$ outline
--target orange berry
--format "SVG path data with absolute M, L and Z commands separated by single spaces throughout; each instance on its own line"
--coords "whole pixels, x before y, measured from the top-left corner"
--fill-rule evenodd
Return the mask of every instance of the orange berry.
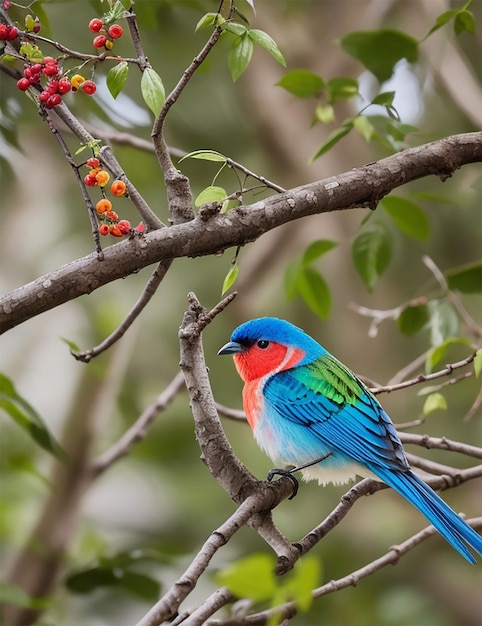
M 126 192 L 126 184 L 121 180 L 115 180 L 111 185 L 110 190 L 113 196 L 121 196 L 125 194 Z
M 103 198 L 97 202 L 96 207 L 96 211 L 99 213 L 104 213 L 111 210 L 112 208 L 112 203 L 107 198 Z
M 103 224 L 99 226 L 99 234 L 102 236 L 106 236 L 109 234 L 110 230 L 109 226 L 107 224 Z
M 100 169 L 102 170 L 98 171 L 95 175 L 95 178 L 97 182 L 98 185 L 102 187 L 106 185 L 111 177 L 107 171 Z
M 122 237 L 123 235 L 123 234 L 118 226 L 119 225 L 111 225 L 109 228 L 110 234 L 116 237 Z

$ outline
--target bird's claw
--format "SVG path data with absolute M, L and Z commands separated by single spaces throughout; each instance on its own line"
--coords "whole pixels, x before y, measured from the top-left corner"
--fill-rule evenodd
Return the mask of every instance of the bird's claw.
M 292 470 L 279 468 L 275 468 L 270 470 L 267 476 L 268 482 L 271 482 L 275 476 L 286 477 L 290 479 L 293 485 L 293 491 L 291 495 L 288 499 L 290 500 L 294 498 L 297 494 L 299 486 L 299 482 L 297 478 L 293 475 Z

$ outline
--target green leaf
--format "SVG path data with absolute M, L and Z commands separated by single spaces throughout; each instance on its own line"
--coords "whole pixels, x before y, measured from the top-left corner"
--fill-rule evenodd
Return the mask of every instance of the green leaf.
M 251 60 L 254 46 L 253 42 L 249 37 L 247 33 L 238 37 L 234 40 L 228 59 L 228 63 L 233 82 L 236 82 L 248 66 Z
M 152 603 L 153 602 L 157 601 L 160 595 L 161 587 L 159 581 L 139 572 L 129 571 L 125 571 L 123 577 L 118 581 L 118 586 L 134 595 Z
M 345 121 L 341 127 L 330 134 L 328 138 L 325 142 L 319 149 L 314 156 L 313 155 L 308 162 L 313 163 L 317 159 L 324 154 L 329 150 L 345 136 L 350 132 L 354 125 L 354 119 L 352 118 Z
M 0 373 L 0 409 L 4 410 L 20 427 L 24 429 L 39 446 L 59 459 L 65 461 L 66 455 L 49 431 L 44 421 L 32 406 L 22 397 L 17 393 L 11 379 Z
M 165 89 L 161 78 L 152 67 L 147 67 L 142 74 L 141 83 L 141 93 L 144 100 L 147 105 L 156 117 L 160 112 L 165 100 Z
M 373 105 L 377 105 L 388 106 L 393 104 L 394 97 L 395 95 L 395 91 L 391 91 L 393 92 L 384 92 L 379 94 L 372 100 L 371 104 Z
M 458 336 L 460 328 L 460 321 L 458 316 L 451 304 L 444 300 L 433 300 L 428 303 L 430 317 L 429 324 L 431 336 L 431 346 L 437 346 L 443 343 L 447 338 Z
M 287 72 L 276 84 L 276 85 L 280 86 L 292 94 L 300 98 L 310 98 L 318 96 L 324 86 L 324 80 L 317 74 L 308 70 L 302 69 L 296 69 Z
M 430 320 L 429 310 L 426 304 L 423 305 L 411 306 L 404 308 L 397 319 L 397 326 L 400 332 L 408 336 L 415 334 L 425 326 Z
M 473 14 L 470 11 L 465 10 L 459 11 L 455 17 L 454 24 L 454 30 L 457 36 L 458 36 L 464 32 L 475 33 L 476 28 Z
M 482 261 L 477 261 L 477 262 L 461 266 L 448 270 L 444 273 L 448 284 L 450 290 L 457 290 L 463 293 L 482 293 Z
M 427 241 L 430 236 L 430 224 L 425 212 L 421 209 L 419 205 L 412 201 L 402 197 L 392 195 L 382 199 L 381 204 L 399 230 L 410 237 L 423 241 Z
M 398 61 L 404 58 L 410 63 L 416 62 L 418 57 L 418 44 L 417 40 L 403 32 L 396 30 L 377 30 L 352 32 L 343 37 L 340 41 L 342 47 L 346 52 L 359 61 L 376 76 L 381 83 L 392 77 L 394 67 Z
M 65 338 L 61 338 L 61 342 L 62 341 L 70 348 L 71 352 L 79 352 L 80 350 L 80 348 L 77 343 L 74 342 Z
M 358 115 L 354 120 L 353 126 L 363 137 L 368 144 L 370 142 L 373 136 L 374 132 L 374 128 L 368 118 L 364 115 Z
M 329 288 L 324 279 L 318 271 L 308 266 L 303 268 L 299 275 L 297 283 L 297 289 L 299 293 L 311 310 L 322 319 L 327 319 L 329 315 L 331 306 L 331 297 Z
M 239 268 L 236 262 L 230 269 L 224 279 L 221 294 L 222 295 L 232 287 L 236 280 L 239 272 Z
M 358 273 L 368 290 L 372 291 L 377 281 L 389 265 L 391 258 L 392 243 L 390 234 L 385 225 L 379 222 L 370 222 L 357 236 L 352 245 L 352 258 L 356 269 Z
M 191 158 L 195 159 L 211 161 L 216 162 L 221 162 L 225 163 L 227 161 L 227 157 L 220 153 L 216 151 L 212 150 L 199 150 L 188 153 L 179 160 L 180 163 L 186 159 Z
M 333 122 L 335 118 L 333 106 L 330 104 L 324 105 L 318 104 L 315 109 L 315 121 L 318 121 L 322 123 L 328 123 Z
M 51 603 L 48 598 L 42 598 L 32 597 L 20 587 L 4 582 L 0 582 L 0 604 L 2 605 L 7 604 L 30 609 L 40 610 L 47 609 Z
M 447 405 L 445 397 L 439 393 L 431 393 L 426 399 L 424 403 L 423 412 L 424 415 L 427 415 L 438 409 L 447 410 Z
M 358 94 L 359 85 L 357 80 L 349 77 L 336 77 L 329 80 L 326 85 L 328 102 L 332 103 L 352 98 Z
M 234 22 L 228 21 L 223 24 L 223 30 L 224 30 L 236 36 L 241 36 L 246 35 L 248 29 L 244 25 Z
M 222 188 L 217 186 L 208 186 L 199 193 L 195 200 L 195 206 L 198 207 L 210 202 L 219 202 L 223 200 L 227 195 L 226 191 Z
M 286 62 L 283 56 L 276 43 L 268 34 L 261 30 L 255 29 L 250 29 L 248 32 L 248 36 L 256 43 L 268 51 L 275 60 L 284 67 L 286 67 Z
M 305 267 L 335 247 L 339 245 L 336 241 L 321 239 L 313 242 L 307 247 L 303 255 L 302 259 L 302 263 Z
M 301 258 L 295 258 L 287 265 L 284 278 L 284 282 L 286 298 L 289 300 L 293 299 L 298 293 L 298 282 L 299 276 L 303 269 L 303 263 Z
M 122 61 L 110 69 L 107 75 L 106 82 L 108 88 L 114 100 L 119 94 L 122 90 L 125 84 L 127 78 L 128 72 L 128 62 Z
M 447 360 L 446 356 L 450 348 L 454 346 L 454 345 L 471 347 L 471 343 L 467 338 L 459 337 L 449 337 L 440 344 L 431 349 L 427 357 L 425 366 L 427 372 L 431 372 L 441 362 Z
M 434 24 L 427 33 L 422 40 L 423 41 L 428 38 L 431 34 L 435 32 L 446 24 L 452 19 L 453 19 L 458 12 L 457 8 L 445 12 L 438 16 L 435 21 Z
M 226 20 L 218 13 L 208 12 L 199 20 L 196 26 L 195 31 L 196 32 L 200 29 L 205 27 L 218 26 L 222 25 Z
M 270 600 L 276 592 L 276 579 L 274 574 L 275 562 L 271 555 L 263 554 L 254 554 L 230 565 L 215 575 L 216 582 L 220 585 L 225 586 L 236 596 L 240 598 L 249 598 L 257 602 Z
M 283 586 L 282 590 L 286 600 L 290 600 L 294 601 L 301 612 L 308 611 L 313 601 L 312 590 L 318 586 L 321 576 L 319 561 L 313 557 L 304 557 L 302 560 L 298 561 L 294 569 L 291 579 Z
M 476 353 L 474 359 L 474 369 L 475 375 L 478 379 L 482 371 L 482 349 L 478 349 Z

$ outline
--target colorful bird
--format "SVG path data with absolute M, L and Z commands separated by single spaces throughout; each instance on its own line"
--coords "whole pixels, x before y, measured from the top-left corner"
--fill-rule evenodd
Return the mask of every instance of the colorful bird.
M 300 470 L 306 480 L 317 479 L 320 484 L 342 484 L 358 476 L 380 479 L 405 498 L 422 513 L 454 548 L 471 563 L 477 562 L 468 547 L 482 556 L 482 537 L 461 518 L 420 478 L 412 472 L 394 425 L 376 398 L 350 370 L 301 329 L 284 320 L 268 317 L 248 321 L 234 330 L 230 341 L 219 350 L 220 355 L 233 354 L 236 368 L 244 383 L 243 404 L 247 418 L 257 442 L 277 466 L 284 466 L 290 469 L 273 470 L 272 474 L 288 474 Z

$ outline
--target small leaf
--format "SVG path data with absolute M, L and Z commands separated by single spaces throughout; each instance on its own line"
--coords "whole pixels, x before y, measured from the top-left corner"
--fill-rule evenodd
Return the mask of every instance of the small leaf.
M 374 128 L 368 118 L 364 115 L 359 115 L 354 118 L 354 124 L 353 122 L 354 127 L 363 137 L 368 144 L 370 142 L 373 136 L 374 132 Z
M 424 415 L 427 415 L 432 412 L 438 409 L 445 410 L 447 409 L 447 405 L 445 397 L 439 393 L 431 393 L 426 399 L 424 403 L 423 412 Z
M 250 29 L 248 32 L 248 36 L 256 43 L 261 46 L 270 53 L 273 58 L 280 64 L 284 67 L 286 67 L 286 62 L 283 56 L 276 43 L 268 34 L 261 30 L 255 29 Z
M 446 360 L 446 354 L 451 347 L 455 345 L 472 347 L 468 339 L 461 337 L 449 337 L 440 344 L 431 349 L 427 357 L 425 365 L 427 372 L 432 372 L 437 364 Z
M 246 69 L 251 61 L 254 44 L 246 32 L 245 34 L 238 37 L 234 40 L 228 59 L 228 63 L 233 82 L 236 82 Z
M 216 162 L 223 162 L 223 163 L 227 161 L 227 157 L 220 153 L 216 151 L 212 150 L 199 150 L 188 153 L 179 160 L 180 163 L 186 159 L 191 158 L 195 159 L 211 161 Z
M 165 92 L 163 83 L 161 78 L 152 67 L 147 67 L 142 74 L 141 83 L 141 91 L 144 101 L 156 117 L 160 112 L 165 100 Z
M 341 46 L 346 52 L 359 61 L 376 76 L 381 83 L 392 77 L 394 67 L 398 61 L 404 58 L 410 63 L 416 62 L 418 57 L 418 44 L 417 40 L 401 31 L 387 29 L 352 32 L 343 37 L 340 41 Z
M 444 300 L 441 301 L 431 300 L 428 305 L 430 316 L 429 325 L 431 336 L 431 346 L 437 346 L 444 343 L 449 338 L 458 336 L 460 328 L 460 321 L 458 315 L 451 304 Z
M 324 123 L 328 123 L 333 122 L 335 118 L 333 106 L 330 104 L 325 105 L 317 104 L 315 111 L 315 120 Z
M 429 322 L 430 318 L 428 306 L 424 304 L 425 305 L 409 306 L 402 310 L 402 311 L 397 319 L 397 326 L 400 332 L 408 336 L 415 334 L 425 326 Z
M 210 202 L 219 202 L 223 200 L 227 195 L 226 191 L 222 188 L 217 186 L 208 186 L 199 193 L 195 200 L 195 206 L 198 207 Z
M 371 104 L 374 105 L 380 105 L 385 106 L 392 105 L 394 98 L 395 94 L 395 90 L 391 92 L 386 92 L 378 94 L 372 101 Z
M 196 32 L 200 29 L 205 27 L 218 26 L 222 25 L 225 21 L 223 17 L 218 13 L 208 12 L 199 20 L 196 26 L 195 31 Z
M 326 85 L 327 91 L 327 97 L 329 102 L 332 103 L 352 98 L 358 94 L 359 85 L 356 79 L 344 77 L 336 77 L 329 80 Z
M 270 600 L 276 592 L 276 579 L 274 573 L 275 563 L 271 555 L 263 554 L 254 554 L 230 565 L 215 575 L 216 581 L 219 585 L 226 586 L 236 596 L 240 598 L 249 598 L 257 602 Z
M 117 97 L 122 90 L 125 84 L 127 78 L 128 72 L 128 64 L 126 61 L 122 61 L 110 69 L 107 75 L 106 82 L 108 88 L 113 98 L 117 98 Z
M 303 268 L 303 264 L 301 258 L 295 258 L 288 264 L 285 271 L 284 282 L 286 298 L 291 301 L 298 293 L 298 284 L 299 276 Z
M 319 149 L 314 156 L 310 158 L 309 162 L 312 163 L 317 159 L 324 154 L 335 145 L 345 136 L 350 132 L 354 125 L 354 119 L 350 119 L 345 121 L 341 127 L 333 132 Z
M 457 9 L 453 9 L 445 12 L 438 16 L 435 21 L 434 24 L 422 40 L 423 41 L 426 39 L 432 34 L 449 22 L 450 20 L 454 18 L 458 11 Z
M 70 348 L 71 352 L 79 352 L 80 350 L 79 345 L 74 342 L 65 338 L 61 338 L 61 342 L 62 341 Z
M 454 268 L 448 270 L 444 273 L 447 280 L 448 285 L 451 290 L 457 290 L 463 293 L 482 293 L 482 262 L 477 262 Z
M 298 561 L 294 569 L 292 578 L 283 586 L 282 590 L 286 600 L 291 600 L 295 602 L 298 609 L 302 612 L 308 611 L 313 601 L 312 590 L 318 586 L 321 575 L 319 561 L 313 557 L 304 557 L 302 560 Z
M 390 234 L 386 227 L 381 222 L 370 222 L 357 236 L 352 245 L 352 256 L 355 267 L 359 275 L 369 291 L 372 291 L 379 278 L 387 268 L 390 262 L 392 245 Z
M 423 241 L 427 241 L 430 236 L 430 224 L 424 211 L 414 202 L 405 198 L 391 195 L 382 200 L 381 204 L 399 230 L 411 237 Z
M 338 242 L 327 240 L 321 239 L 313 242 L 307 247 L 303 255 L 302 260 L 303 265 L 306 266 L 314 261 L 335 247 L 339 245 Z
M 324 279 L 317 270 L 309 266 L 303 268 L 299 275 L 297 285 L 299 293 L 312 311 L 322 319 L 327 319 L 329 315 L 331 306 L 331 296 L 329 288 Z
M 476 353 L 474 359 L 474 369 L 475 375 L 478 379 L 482 371 L 482 349 L 478 349 Z
M 0 409 L 2 409 L 22 428 L 26 431 L 35 442 L 45 450 L 61 460 L 66 460 L 66 455 L 49 431 L 44 421 L 34 408 L 22 397 L 17 393 L 11 380 L 2 374 L 0 374 Z
M 318 96 L 324 85 L 323 79 L 317 74 L 308 70 L 302 69 L 297 69 L 287 72 L 275 85 L 280 86 L 292 94 L 300 98 L 310 98 Z
M 231 267 L 226 276 L 223 282 L 222 290 L 221 295 L 222 295 L 232 287 L 236 280 L 238 275 L 239 268 L 237 263 Z
M 241 36 L 246 35 L 248 29 L 244 25 L 234 22 L 232 22 L 228 21 L 223 24 L 223 30 L 237 36 Z
M 474 17 L 471 11 L 463 10 L 458 12 L 455 18 L 454 23 L 454 30 L 457 36 L 458 36 L 464 32 L 474 33 L 476 29 Z

